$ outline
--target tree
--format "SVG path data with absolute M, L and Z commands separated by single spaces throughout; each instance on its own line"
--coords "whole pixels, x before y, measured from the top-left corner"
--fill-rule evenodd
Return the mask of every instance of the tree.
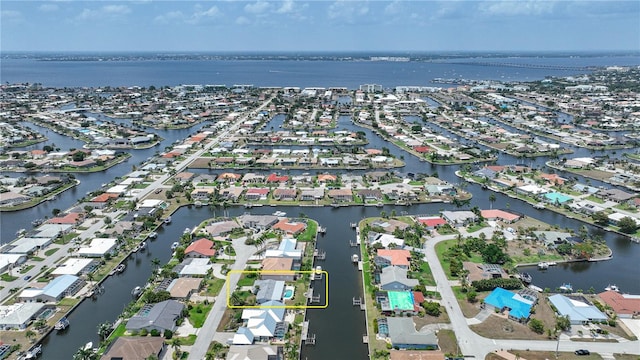
M 571 328 L 571 324 L 570 320 L 568 316 L 558 316 L 556 319 L 556 329 L 561 331 L 565 331 L 570 329 Z
M 544 332 L 544 323 L 540 320 L 533 318 L 529 320 L 529 328 L 533 331 L 538 334 L 543 334 Z
M 482 254 L 483 262 L 491 264 L 501 264 L 505 263 L 508 259 L 508 255 L 502 251 L 502 250 L 498 245 L 494 244 L 489 244 L 483 249 Z
M 36 335 L 36 333 L 35 332 L 31 330 L 27 330 L 25 333 L 25 337 L 31 342 L 34 340 L 32 340 Z
M 97 358 L 97 354 L 92 350 L 94 349 L 87 348 L 83 347 L 79 348 L 73 356 L 73 360 L 96 360 Z
M 607 215 L 604 211 L 600 211 L 592 214 L 592 218 L 597 225 L 605 226 L 608 224 L 609 220 Z
M 52 215 L 55 217 L 57 217 L 62 211 L 60 209 L 56 208 L 55 207 L 52 211 Z
M 490 205 L 490 209 L 492 209 L 493 204 L 496 200 L 496 197 L 494 193 L 491 193 L 489 196 L 488 201 L 489 199 Z
M 151 261 L 151 263 L 154 269 L 154 273 L 158 271 L 157 270 L 160 266 L 161 263 L 160 259 L 156 258 L 153 258 Z
M 174 350 L 174 354 L 173 357 L 174 359 L 178 359 L 181 357 L 182 351 L 181 352 L 182 341 L 180 337 L 173 337 L 169 342 L 170 347 Z
M 619 220 L 617 224 L 621 232 L 628 234 L 632 234 L 636 232 L 638 228 L 638 226 L 636 222 L 633 218 L 627 216 Z
M 425 301 L 421 304 L 425 311 L 426 313 L 432 316 L 438 317 L 441 313 L 440 305 L 438 303 L 430 301 Z
M 112 324 L 109 322 L 103 322 L 98 325 L 98 334 L 101 341 L 102 341 L 106 340 L 111 333 L 112 331 Z

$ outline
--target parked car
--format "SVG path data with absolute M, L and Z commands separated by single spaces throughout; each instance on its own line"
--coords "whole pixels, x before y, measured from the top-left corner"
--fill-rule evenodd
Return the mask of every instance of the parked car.
M 574 352 L 577 355 L 590 355 L 590 354 L 589 350 L 583 349 L 579 349 Z
M 26 282 L 27 281 L 29 280 L 33 277 L 31 275 L 28 275 L 23 278 Z
M 162 188 L 158 188 L 160 189 L 157 189 L 153 192 L 156 194 L 158 194 L 162 192 Z

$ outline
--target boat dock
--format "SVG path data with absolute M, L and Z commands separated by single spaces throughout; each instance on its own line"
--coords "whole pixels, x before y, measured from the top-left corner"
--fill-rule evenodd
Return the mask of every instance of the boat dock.
M 315 259 L 316 260 L 325 260 L 326 258 L 326 252 L 320 249 L 315 249 L 314 252 L 313 256 Z
M 353 297 L 352 300 L 354 306 L 359 306 L 361 310 L 365 310 L 366 309 L 365 304 L 362 299 L 363 298 L 357 298 Z
M 309 321 L 304 321 L 302 325 L 301 337 L 301 341 L 306 345 L 315 345 L 316 341 L 316 337 L 315 334 L 309 334 Z

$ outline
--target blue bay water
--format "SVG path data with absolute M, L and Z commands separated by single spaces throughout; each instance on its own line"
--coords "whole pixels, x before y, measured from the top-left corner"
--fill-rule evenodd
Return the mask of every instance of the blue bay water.
M 581 67 L 591 66 L 640 65 L 640 55 L 627 56 L 564 57 L 473 58 L 450 60 L 455 63 L 417 61 L 405 62 L 339 61 L 282 60 L 146 60 L 124 61 L 42 61 L 34 59 L 3 59 L 0 65 L 2 82 L 15 83 L 22 82 L 41 83 L 45 86 L 59 87 L 92 86 L 171 86 L 183 84 L 223 84 L 229 86 L 236 84 L 252 84 L 259 87 L 278 86 L 317 87 L 346 87 L 352 90 L 365 83 L 374 83 L 389 87 L 404 85 L 429 86 L 442 86 L 430 82 L 435 78 L 510 81 L 530 81 L 542 79 L 548 76 L 566 76 L 581 73 L 574 70 L 556 70 L 533 68 L 483 66 L 475 64 L 461 64 L 461 62 L 482 62 Z

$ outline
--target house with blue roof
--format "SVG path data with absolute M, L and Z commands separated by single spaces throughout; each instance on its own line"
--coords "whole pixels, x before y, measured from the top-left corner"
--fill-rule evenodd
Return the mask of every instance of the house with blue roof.
M 592 322 L 598 323 L 599 322 L 607 321 L 608 319 L 607 315 L 603 313 L 583 296 L 579 295 L 574 295 L 568 296 L 557 294 L 548 298 L 560 316 L 569 318 L 571 324 L 577 325 Z
M 527 299 L 520 295 L 499 287 L 491 292 L 484 300 L 484 304 L 491 306 L 499 311 L 508 311 L 509 318 L 520 322 L 526 322 L 530 315 L 532 307 L 534 303 L 531 300 Z
M 19 296 L 19 301 L 30 302 L 59 302 L 63 297 L 72 296 L 78 292 L 86 282 L 77 276 L 65 274 L 57 277 L 52 280 L 43 288 L 28 288 L 22 291 Z

